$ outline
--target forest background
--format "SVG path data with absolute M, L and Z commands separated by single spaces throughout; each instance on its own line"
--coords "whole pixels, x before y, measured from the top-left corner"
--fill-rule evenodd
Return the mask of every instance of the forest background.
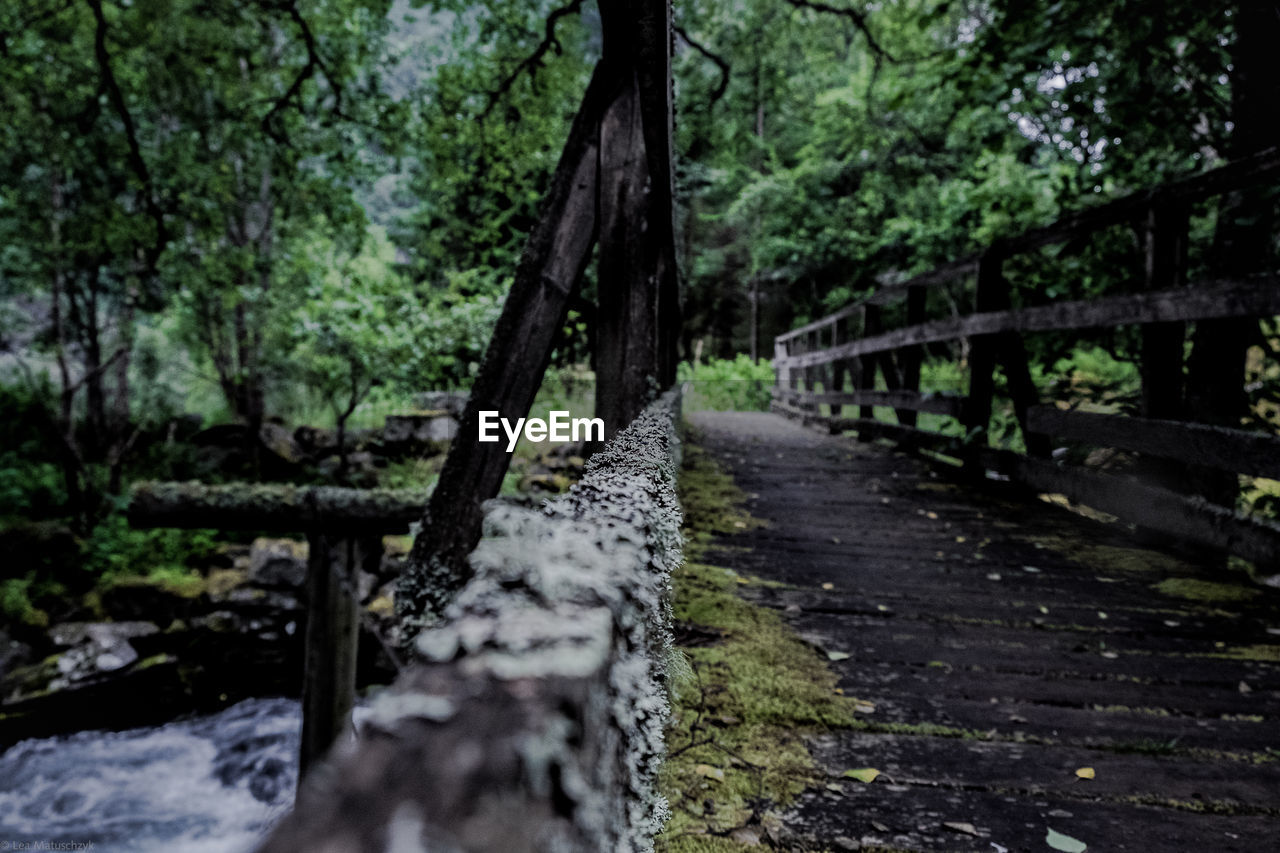
M 34 558 L 0 579 L 0 605 L 9 619 L 40 625 L 71 589 L 134 573 L 182 577 L 215 544 L 212 533 L 129 530 L 121 497 L 133 479 L 271 479 L 271 436 L 303 425 L 337 431 L 339 464 L 304 471 L 313 482 L 358 482 L 347 463 L 346 432 L 416 408 L 421 391 L 465 390 L 475 372 L 601 44 L 599 14 L 591 2 L 340 0 L 13 0 L 0 9 L 0 376 L 0 536 Z M 1225 4 L 982 0 L 695 0 L 674 4 L 677 212 L 684 295 L 683 376 L 707 380 L 709 405 L 762 406 L 772 336 L 871 291 L 1072 211 L 1212 166 L 1259 146 L 1240 129 L 1259 126 L 1240 78 L 1237 20 L 1261 7 Z M 1091 335 L 1045 335 L 1032 345 L 1033 374 L 1043 387 L 1109 410 L 1132 411 L 1138 400 L 1138 337 L 1124 329 Z M 1010 264 L 1018 302 L 1098 296 L 1140 273 L 1144 251 L 1131 228 L 1115 227 L 1093 242 Z M 595 275 L 591 266 L 552 360 L 540 405 L 588 411 Z M 1249 337 L 1246 427 L 1275 430 L 1277 329 L 1265 322 Z M 1192 209 L 1189 280 L 1221 265 L 1217 202 Z M 238 426 L 246 452 L 211 469 L 188 438 L 221 424 Z M 962 391 L 964 346 L 929 351 L 924 387 Z M 380 485 L 427 485 L 438 466 L 436 457 L 404 460 L 369 474 Z M 1278 505 L 1265 484 L 1250 484 L 1241 504 L 1274 517 Z M 937 290 L 954 312 L 968 308 L 962 290 Z M 1019 441 L 1007 412 L 998 439 Z

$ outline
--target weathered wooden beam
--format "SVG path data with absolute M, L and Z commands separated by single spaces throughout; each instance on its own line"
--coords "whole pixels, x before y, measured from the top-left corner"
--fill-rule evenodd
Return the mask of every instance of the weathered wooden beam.
M 1141 483 L 1126 477 L 1095 472 L 1075 467 L 1067 467 L 1002 450 L 986 449 L 981 452 L 981 464 L 1039 492 L 1063 494 L 1071 500 L 1144 527 L 1179 539 L 1213 547 L 1247 560 L 1264 570 L 1274 570 L 1280 562 L 1280 524 L 1242 516 L 1229 509 L 1208 502 L 1204 499 Z
M 1030 410 L 1030 430 L 1067 440 L 1134 451 L 1158 457 L 1209 466 L 1232 472 L 1280 480 L 1280 436 L 1254 433 L 1223 427 L 1175 421 L 1063 410 L 1048 405 Z
M 787 357 L 781 364 L 786 367 L 799 368 L 843 358 L 855 357 L 915 345 L 1004 332 L 1029 332 L 1113 327 L 1119 325 L 1198 320 L 1211 318 L 1269 316 L 1280 313 L 1280 280 L 1269 277 L 1248 281 L 1231 280 L 1210 283 L 1195 287 L 1149 294 L 1129 294 L 1088 301 L 1074 301 L 1027 308 L 975 313 L 965 317 L 944 319 L 865 338 L 822 351 Z
M 593 853 L 647 849 L 665 813 L 657 788 L 662 736 L 669 710 L 664 682 L 670 657 L 669 573 L 681 563 L 680 511 L 674 487 L 679 466 L 679 396 L 667 393 L 588 462 L 585 478 L 573 491 L 538 509 L 489 504 L 484 539 L 473 553 L 474 575 L 447 618 L 411 640 L 411 661 L 392 687 L 374 698 L 358 739 L 313 768 L 301 786 L 294 810 L 277 823 L 258 849 L 272 853 L 327 851 L 367 853 L 408 850 Z
M 412 522 L 418 520 L 430 494 L 428 489 L 360 489 L 320 486 L 298 486 L 282 484 L 240 484 L 210 485 L 197 482 L 142 482 L 134 485 L 127 514 L 130 525 L 142 528 L 168 528 L 242 530 L 302 533 L 312 529 L 340 532 L 375 534 L 406 533 Z
M 860 418 L 830 418 L 826 425 L 832 433 L 856 431 L 860 440 L 867 441 L 878 439 L 892 440 L 900 449 L 915 450 L 922 449 L 963 460 L 965 453 L 965 445 L 962 439 L 910 426 Z
M 869 418 L 850 418 L 820 415 L 777 400 L 772 405 L 772 410 L 799 421 L 805 426 L 818 425 L 833 434 L 856 430 L 859 440 L 890 439 L 901 447 L 911 449 L 925 449 L 959 459 L 963 457 L 964 443 L 961 439 L 905 425 L 888 423 Z
M 994 402 L 994 373 L 996 362 L 997 342 L 996 329 L 986 332 L 971 332 L 969 363 L 969 394 L 964 423 L 967 433 L 982 445 L 989 444 L 988 430 Z M 1008 313 L 1000 310 L 1008 307 L 1007 283 L 1002 272 L 1004 256 L 999 248 L 992 248 L 983 255 L 979 266 L 975 296 L 975 310 L 980 313 L 974 316 L 988 316 L 995 313 Z
M 924 353 L 923 346 L 907 347 L 901 353 L 899 359 L 901 367 L 901 386 L 903 391 L 918 392 L 920 387 L 921 369 Z M 906 306 L 907 312 L 906 322 L 908 326 L 917 325 L 925 321 L 926 289 L 918 285 L 908 289 Z M 916 412 L 908 408 L 898 414 L 900 423 L 907 426 L 915 426 L 917 421 Z
M 300 745 L 299 785 L 303 783 L 310 767 L 325 756 L 333 745 L 351 730 L 351 713 L 354 706 L 360 620 L 358 578 L 361 571 L 376 572 L 383 555 L 381 538 L 377 536 L 345 536 L 313 530 L 308 536 L 309 545 L 302 704 L 303 721 Z
M 835 406 L 881 406 L 899 409 L 940 414 L 960 418 L 964 410 L 965 398 L 959 395 L 940 393 L 876 390 L 872 391 L 834 392 L 805 395 L 801 392 L 775 388 L 773 394 L 775 398 L 794 405 L 801 403 L 824 404 Z
M 507 418 L 525 417 L 536 394 L 595 241 L 597 226 L 597 181 L 600 123 L 620 84 L 612 72 L 597 65 L 574 121 L 544 200 L 542 212 L 527 241 L 508 294 L 436 486 L 424 516 L 422 532 L 416 537 L 396 603 L 406 617 L 419 617 L 427 611 L 442 609 L 471 574 L 466 557 L 480 538 L 483 503 L 497 495 L 511 459 L 500 442 L 478 443 L 479 411 L 497 411 Z
M 1219 194 L 1253 187 L 1280 179 L 1280 148 L 1274 147 L 1210 171 L 1134 193 L 1103 205 L 1063 217 L 1051 224 L 1025 232 L 1003 242 L 1008 254 L 1017 254 L 1048 245 L 1073 241 L 1096 230 L 1138 219 L 1151 207 L 1182 206 Z M 979 253 L 950 262 L 897 283 L 883 286 L 870 295 L 830 314 L 778 336 L 783 341 L 841 318 L 853 316 L 866 304 L 884 305 L 906 297 L 912 287 L 927 287 L 944 283 L 977 271 L 981 257 Z

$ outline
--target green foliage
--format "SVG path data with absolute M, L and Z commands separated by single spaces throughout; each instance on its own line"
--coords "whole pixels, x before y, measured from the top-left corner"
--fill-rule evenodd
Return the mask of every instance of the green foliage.
M 48 615 L 35 606 L 30 597 L 29 591 L 34 579 L 33 575 L 29 574 L 25 577 L 0 580 L 0 611 L 7 621 L 38 627 L 47 626 Z
M 678 366 L 678 381 L 692 383 L 685 405 L 691 410 L 704 409 L 719 411 L 731 410 L 746 411 L 768 411 L 771 399 L 770 390 L 775 381 L 772 365 L 766 361 L 753 362 L 746 354 L 739 354 L 735 359 L 711 359 L 706 362 L 682 363 Z
M 140 529 L 129 526 L 121 506 L 104 517 L 85 540 L 83 546 L 83 566 L 104 582 L 131 576 L 183 577 L 190 574 L 192 564 L 217 552 L 216 530 Z

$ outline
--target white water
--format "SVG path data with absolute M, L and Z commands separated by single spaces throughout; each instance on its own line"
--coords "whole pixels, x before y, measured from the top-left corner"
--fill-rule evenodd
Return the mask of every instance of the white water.
M 217 714 L 155 727 L 115 733 L 92 732 L 21 742 L 0 755 L 0 850 L 35 849 L 46 843 L 92 844 L 94 853 L 245 853 L 292 804 L 296 781 L 300 718 L 298 701 L 282 699 L 252 699 L 233 706 Z

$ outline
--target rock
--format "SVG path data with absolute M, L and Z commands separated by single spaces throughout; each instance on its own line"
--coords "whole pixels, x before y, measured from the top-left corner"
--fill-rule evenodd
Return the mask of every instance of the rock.
M 313 458 L 318 459 L 336 452 L 337 446 L 337 440 L 336 431 L 309 426 L 300 426 L 294 432 L 293 437 L 296 444 Z
M 250 553 L 247 579 L 252 584 L 267 588 L 299 588 L 305 583 L 307 572 L 308 547 L 306 542 L 288 539 L 277 539 L 259 538 L 254 541 Z
M 146 636 L 157 633 L 159 629 L 155 623 L 146 621 L 133 621 L 129 622 L 70 622 L 57 625 L 50 630 L 49 637 L 56 647 L 67 648 L 89 642 L 93 642 L 108 647 L 121 640 L 127 641 L 136 637 Z
M 141 656 L 130 640 L 160 633 L 158 626 L 151 622 L 133 621 L 129 622 L 92 622 L 66 623 L 56 626 L 49 634 L 55 645 L 68 649 L 54 658 L 57 673 L 43 689 L 56 690 L 104 673 L 119 670 L 137 661 Z
M 124 578 L 117 580 L 99 594 L 102 611 L 114 621 L 127 622 L 142 620 L 152 622 L 163 628 L 170 624 L 174 619 L 188 619 L 195 608 L 205 585 L 197 577 L 190 588 L 180 588 L 173 586 L 161 586 L 146 578 Z
M 218 602 L 224 600 L 231 591 L 248 581 L 249 572 L 247 568 L 241 569 L 234 568 L 224 569 L 214 569 L 209 572 L 205 580 L 206 592 L 211 601 Z
M 263 446 L 285 461 L 294 464 L 300 464 L 306 461 L 307 455 L 295 440 L 293 433 L 281 424 L 267 422 L 262 425 L 259 432 L 259 438 Z
M 3 683 L 14 669 L 30 663 L 32 656 L 32 647 L 26 643 L 11 638 L 7 632 L 0 628 L 0 683 Z
M 411 448 L 442 452 L 444 445 L 455 437 L 458 431 L 458 421 L 448 414 L 439 412 L 404 415 L 390 415 L 386 417 L 382 438 L 385 445 L 403 450 Z
M 417 408 L 424 410 L 440 410 L 460 420 L 465 409 L 468 398 L 468 393 L 459 391 L 437 391 L 433 392 L 426 392 L 416 395 L 414 403 Z

